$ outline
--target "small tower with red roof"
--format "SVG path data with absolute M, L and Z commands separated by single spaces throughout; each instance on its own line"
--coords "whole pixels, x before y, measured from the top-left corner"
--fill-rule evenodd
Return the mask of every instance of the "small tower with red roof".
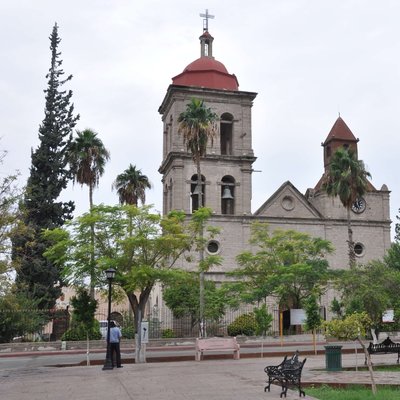
M 325 141 L 322 145 L 324 148 L 324 167 L 326 171 L 330 163 L 332 155 L 336 152 L 337 149 L 341 147 L 353 150 L 357 156 L 358 152 L 357 144 L 360 139 L 356 139 L 352 132 L 342 118 L 339 116 L 335 122 Z

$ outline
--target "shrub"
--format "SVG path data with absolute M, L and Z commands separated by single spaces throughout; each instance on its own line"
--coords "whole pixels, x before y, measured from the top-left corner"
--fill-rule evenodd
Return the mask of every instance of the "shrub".
M 367 328 L 368 330 L 372 324 L 372 322 L 369 317 L 365 312 L 360 313 L 356 313 L 346 316 L 343 320 L 335 319 L 323 322 L 323 327 L 325 332 L 325 336 L 335 338 L 339 340 L 353 340 L 360 336 L 365 336 Z
M 173 330 L 171 329 L 166 329 L 162 330 L 162 338 L 174 338 L 175 336 L 175 334 Z
M 265 336 L 267 332 L 271 327 L 273 319 L 273 315 L 269 313 L 265 304 L 264 304 L 259 308 L 254 308 L 254 314 L 257 326 L 256 331 L 256 335 L 260 335 Z
M 134 325 L 125 325 L 125 323 L 121 330 L 122 337 L 126 339 L 133 339 L 135 336 L 135 330 Z
M 254 335 L 257 330 L 257 324 L 256 319 L 254 313 L 249 313 L 241 315 L 235 319 L 235 321 L 228 325 L 228 335 L 231 336 L 243 335 L 250 336 Z
M 121 329 L 122 337 L 126 339 L 133 339 L 135 336 L 135 332 L 134 319 L 132 313 L 124 312 L 122 314 L 123 316 Z
M 63 341 L 82 341 L 87 340 L 87 332 L 85 328 L 82 324 L 74 324 L 74 326 L 70 329 L 66 331 L 63 335 L 61 339 Z M 99 329 L 99 325 L 97 321 L 96 322 L 94 327 L 93 330 L 89 331 L 89 340 L 99 340 L 103 337 L 102 336 Z

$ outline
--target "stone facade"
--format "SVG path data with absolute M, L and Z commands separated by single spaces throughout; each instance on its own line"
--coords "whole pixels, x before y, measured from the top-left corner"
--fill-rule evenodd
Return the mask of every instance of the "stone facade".
M 190 70 L 190 64 L 179 77 L 185 80 L 187 86 L 171 84 L 159 109 L 163 123 L 163 159 L 159 171 L 162 175 L 163 189 L 163 212 L 166 213 L 173 209 L 182 209 L 189 215 L 195 207 L 196 169 L 190 154 L 186 150 L 182 137 L 178 132 L 178 117 L 193 97 L 201 99 L 217 114 L 221 121 L 217 138 L 209 147 L 206 155 L 201 161 L 201 169 L 204 181 L 203 189 L 205 205 L 215 211 L 210 222 L 221 229 L 218 240 L 208 249 L 223 256 L 223 263 L 208 274 L 208 279 L 224 281 L 224 273 L 237 267 L 236 256 L 249 247 L 250 228 L 253 221 L 267 222 L 272 230 L 277 228 L 298 230 L 331 241 L 336 251 L 327 257 L 331 268 L 346 268 L 348 263 L 347 228 L 346 210 L 337 198 L 332 199 L 321 189 L 321 181 L 315 184 L 304 194 L 300 193 L 291 182 L 284 182 L 254 214 L 251 210 L 253 164 L 256 159 L 252 146 L 251 108 L 257 93 L 226 89 L 214 84 L 207 85 L 210 74 L 210 69 L 200 87 L 198 74 L 194 85 L 190 85 L 190 76 L 185 76 L 185 71 Z M 385 184 L 379 191 L 371 183 L 363 200 L 364 209 L 359 212 L 352 212 L 352 224 L 359 263 L 365 263 L 374 259 L 381 259 L 390 246 L 390 232 L 389 191 Z M 358 140 L 339 116 L 323 144 L 325 172 L 333 151 L 340 146 L 350 147 L 357 151 Z M 331 293 L 325 297 L 325 301 L 331 301 Z M 220 73 L 218 64 L 214 74 Z M 233 77 L 224 69 L 226 76 Z
M 221 125 L 227 127 L 229 137 L 223 142 L 220 135 L 208 149 L 207 155 L 201 162 L 202 175 L 205 179 L 205 204 L 215 210 L 215 214 L 221 214 L 222 203 L 221 198 L 224 187 L 223 178 L 228 176 L 233 179 L 229 182 L 234 193 L 234 215 L 251 214 L 251 181 L 252 165 L 255 159 L 252 147 L 251 116 L 251 108 L 255 93 L 234 91 L 224 91 L 212 89 L 187 87 L 171 85 L 159 110 L 162 115 L 164 130 L 163 160 L 159 171 L 163 176 L 163 210 L 165 214 L 173 209 L 181 209 L 188 213 L 192 212 L 192 194 L 196 182 L 192 179 L 196 172 L 196 168 L 191 156 L 187 151 L 182 136 L 178 132 L 178 118 L 192 98 L 201 98 L 218 116 L 222 118 Z

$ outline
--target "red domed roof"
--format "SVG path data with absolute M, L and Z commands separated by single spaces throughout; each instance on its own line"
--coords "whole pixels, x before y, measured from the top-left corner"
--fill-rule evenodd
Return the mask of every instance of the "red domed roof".
M 228 74 L 228 72 L 225 66 L 220 62 L 210 57 L 200 57 L 200 58 L 194 61 L 187 66 L 184 70 L 184 72 L 187 71 L 199 71 L 210 69 L 226 74 Z
M 234 74 L 229 74 L 225 66 L 220 62 L 214 59 L 213 57 L 203 56 L 189 64 L 182 73 L 172 78 L 173 83 L 174 85 L 203 87 L 215 89 L 238 90 L 238 80 Z

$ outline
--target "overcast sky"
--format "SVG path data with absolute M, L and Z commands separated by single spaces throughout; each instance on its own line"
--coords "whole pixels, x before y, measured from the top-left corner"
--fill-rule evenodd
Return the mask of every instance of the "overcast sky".
M 253 148 L 257 159 L 253 176 L 253 212 L 288 179 L 303 193 L 316 184 L 323 172 L 323 155 L 321 146 L 339 114 L 359 140 L 359 158 L 363 159 L 372 175 L 372 182 L 378 190 L 385 183 L 391 191 L 391 216 L 394 223 L 400 207 L 399 169 L 400 129 L 400 2 L 395 0 L 250 0 L 246 2 L 235 0 L 182 1 L 178 0 L 0 0 L 0 95 L 1 147 L 10 152 L 0 169 L 2 176 L 18 169 L 22 172 L 21 184 L 25 183 L 29 172 L 31 148 L 38 146 L 38 127 L 44 116 L 44 92 L 50 61 L 49 39 L 54 23 L 58 22 L 64 72 L 74 76 L 67 88 L 74 90 L 73 101 L 80 118 L 77 129 L 93 128 L 111 152 L 111 159 L 94 197 L 96 203 L 115 204 L 118 198 L 111 188 L 114 178 L 132 163 L 149 177 L 155 188 L 147 193 L 147 202 L 162 210 L 161 176 L 158 171 L 162 158 L 163 127 L 158 110 L 171 79 L 199 56 L 199 37 L 202 32 L 202 18 L 198 15 L 207 8 L 215 17 L 209 24 L 209 31 L 214 37 L 213 53 L 239 81 L 240 90 L 258 92 L 253 109 Z M 63 195 L 76 201 L 77 216 L 88 209 L 88 190 L 75 185 Z

